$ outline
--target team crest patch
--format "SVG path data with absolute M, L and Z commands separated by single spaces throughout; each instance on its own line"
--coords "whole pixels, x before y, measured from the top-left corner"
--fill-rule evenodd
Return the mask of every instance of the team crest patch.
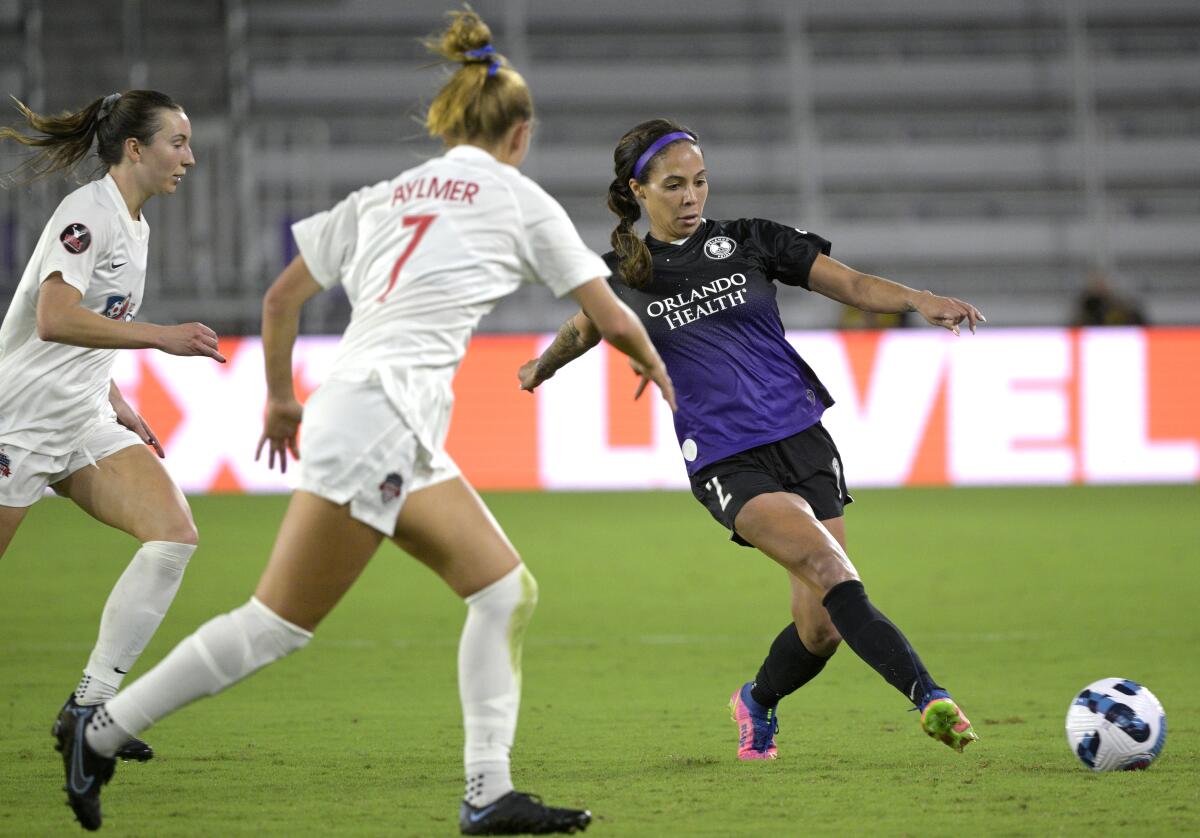
M 0 477 L 8 478 L 11 477 L 11 461 L 6 452 L 0 449 Z
M 131 311 L 133 304 L 132 296 L 123 297 L 114 295 L 107 298 L 103 312 L 104 316 L 114 320 L 120 320 L 129 321 L 133 319 L 133 315 Z
M 736 244 L 731 238 L 724 236 L 715 236 L 705 242 L 704 249 L 707 256 L 712 259 L 724 259 L 730 256 L 736 249 Z
M 403 485 L 403 479 L 401 475 L 393 472 L 388 474 L 384 480 L 379 486 L 381 497 L 381 501 L 385 504 L 389 503 L 395 500 L 400 496 Z
M 60 235 L 60 241 L 68 252 L 74 254 L 81 254 L 89 248 L 92 239 L 90 231 L 83 223 L 71 223 Z

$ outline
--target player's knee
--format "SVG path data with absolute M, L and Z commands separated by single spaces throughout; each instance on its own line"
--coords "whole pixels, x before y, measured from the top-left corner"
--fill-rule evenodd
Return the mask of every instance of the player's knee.
M 494 582 L 464 599 L 470 608 L 482 612 L 494 612 L 501 615 L 509 615 L 519 611 L 526 621 L 536 607 L 538 600 L 538 583 L 526 566 L 522 563 Z
M 194 547 L 198 546 L 198 532 L 193 522 L 188 521 L 187 523 L 173 529 L 169 539 L 163 539 L 173 541 L 177 543 L 187 544 Z
M 519 576 L 521 580 L 522 590 L 520 605 L 530 611 L 536 608 L 539 598 L 539 587 L 536 579 L 523 563 L 519 569 Z
M 281 657 L 304 647 L 312 639 L 312 632 L 288 621 L 253 596 L 249 602 L 235 613 L 242 622 L 258 627 L 261 637 L 266 638 L 265 645 L 271 648 L 271 655 Z
M 175 522 L 172 527 L 174 537 L 171 539 L 180 543 L 189 544 L 193 546 L 198 546 L 198 531 L 189 510 Z
M 176 513 L 153 525 L 145 540 L 165 541 L 189 545 L 193 547 L 198 546 L 198 532 L 190 511 L 185 507 Z
M 832 625 L 826 622 L 813 626 L 806 626 L 798 630 L 801 640 L 806 649 L 815 655 L 828 658 L 834 654 L 842 640 L 841 636 Z
M 182 542 L 160 540 L 144 541 L 134 561 L 141 561 L 153 565 L 164 580 L 168 578 L 181 578 L 190 560 L 196 549 L 195 545 Z
M 796 577 L 807 582 L 820 591 L 825 591 L 839 583 L 856 577 L 852 567 L 848 565 L 840 553 L 824 545 L 814 548 L 797 550 L 780 562 Z
M 218 688 L 222 688 L 305 646 L 312 637 L 311 633 L 287 621 L 253 597 L 249 602 L 231 612 L 216 617 L 201 627 L 193 636 L 193 640 L 204 649 L 206 659 L 219 681 Z

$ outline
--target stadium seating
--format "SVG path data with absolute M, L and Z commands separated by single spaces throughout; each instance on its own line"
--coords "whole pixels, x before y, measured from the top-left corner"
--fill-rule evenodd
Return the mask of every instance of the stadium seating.
M 613 221 L 603 206 L 614 142 L 626 128 L 651 115 L 673 115 L 701 133 L 714 180 L 708 215 L 763 215 L 822 232 L 835 242 L 834 255 L 856 267 L 972 299 L 996 324 L 1065 323 L 1087 270 L 1099 266 L 1144 300 L 1154 322 L 1198 322 L 1200 311 L 1200 6 L 1186 1 L 998 0 L 987 5 L 943 0 L 915 3 L 764 0 L 750 4 L 692 0 L 682 16 L 636 0 L 581 4 L 534 0 L 480 0 L 473 5 L 492 23 L 498 46 L 529 79 L 539 108 L 536 149 L 525 169 L 565 204 L 590 244 L 603 250 Z M 279 0 L 218 4 L 162 0 L 141 5 L 141 20 L 103 21 L 91 3 L 66 2 L 89 22 L 138 45 L 151 82 L 185 100 L 197 123 L 199 166 L 180 200 L 153 207 L 170 311 L 200 310 L 228 328 L 253 329 L 260 292 L 290 252 L 287 223 L 438 151 L 416 120 L 439 80 L 419 42 L 440 20 L 429 4 Z M 532 288 L 491 316 L 485 325 L 501 330 L 552 328 L 570 309 Z M 816 326 L 836 323 L 836 308 L 799 293 L 780 297 L 789 326 Z M 333 298 L 315 310 L 305 328 L 337 330 L 346 308 Z M 68 71 L 47 62 L 47 90 L 62 98 Z M 119 53 L 104 69 L 121 87 Z M 45 20 L 47 44 L 62 24 Z M 0 63 L 0 80 L 16 81 Z

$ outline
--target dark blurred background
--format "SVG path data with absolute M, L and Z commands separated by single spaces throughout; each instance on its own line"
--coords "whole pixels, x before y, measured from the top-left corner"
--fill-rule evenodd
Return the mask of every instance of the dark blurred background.
M 479 0 L 473 4 L 493 28 L 496 46 L 529 81 L 539 113 L 535 147 L 523 169 L 563 203 L 591 246 L 603 252 L 614 221 L 604 206 L 614 142 L 633 124 L 658 114 L 680 119 L 700 134 L 711 174 L 710 217 L 762 216 L 819 232 L 834 242 L 833 255 L 854 267 L 971 300 L 987 313 L 990 325 L 1053 325 L 1092 322 L 1200 323 L 1200 4 L 1192 0 L 853 0 L 727 0 L 566 2 L 547 0 Z M 137 87 L 159 88 L 183 103 L 192 120 L 198 165 L 177 195 L 147 205 L 153 232 L 145 319 L 199 319 L 226 333 L 257 333 L 261 293 L 292 254 L 289 222 L 333 204 L 353 188 L 393 176 L 438 151 L 417 120 L 443 77 L 420 46 L 421 37 L 439 28 L 450 5 L 372 0 L 61 0 L 0 0 L 0 88 L 43 112 L 80 107 L 101 94 Z M 0 305 L 6 306 L 43 224 L 73 182 L 58 180 L 0 191 Z M 483 322 L 492 331 L 552 330 L 572 309 L 541 288 L 526 288 Z M 883 324 L 857 322 L 820 297 L 797 292 L 780 295 L 786 325 L 793 328 Z M 314 300 L 303 324 L 309 332 L 340 332 L 347 315 L 346 301 L 335 292 Z M 12 170 L 22 160 L 17 147 L 0 148 L 0 170 Z

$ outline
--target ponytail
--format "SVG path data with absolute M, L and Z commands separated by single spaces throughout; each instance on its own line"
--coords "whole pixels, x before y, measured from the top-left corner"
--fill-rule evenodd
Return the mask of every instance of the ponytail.
M 13 96 L 17 109 L 34 133 L 30 135 L 9 127 L 0 128 L 0 140 L 9 139 L 25 146 L 42 150 L 18 167 L 17 171 L 26 170 L 25 177 L 9 177 L 10 182 L 15 185 L 26 184 L 58 172 L 70 172 L 90 153 L 94 142 L 101 171 L 106 171 L 124 160 L 124 141 L 131 136 L 148 145 L 162 126 L 159 109 L 182 110 L 171 98 L 157 91 L 136 90 L 98 98 L 79 111 L 61 113 L 57 115 L 40 115 Z
M 27 124 L 39 135 L 30 136 L 8 127 L 0 127 L 0 140 L 9 139 L 28 147 L 42 148 L 41 152 L 24 162 L 17 170 L 26 169 L 29 175 L 23 179 L 10 178 L 14 185 L 28 183 L 60 171 L 71 171 L 91 149 L 97 130 L 99 113 L 106 97 L 98 98 L 79 111 L 62 113 L 56 116 L 44 116 L 36 113 L 15 97 L 10 97 Z
M 649 284 L 652 278 L 652 268 L 651 255 L 645 241 L 635 233 L 633 225 L 641 216 L 640 207 L 628 183 L 628 179 L 622 180 L 619 176 L 610 183 L 607 206 L 619 219 L 618 225 L 611 233 L 610 242 L 618 258 L 620 276 L 631 288 L 642 288 Z
M 610 242 L 618 257 L 620 276 L 627 285 L 634 288 L 645 288 L 653 279 L 651 254 L 643 239 L 636 234 L 633 225 L 641 216 L 640 206 L 629 184 L 632 179 L 644 184 L 648 172 L 665 147 L 653 152 L 649 160 L 639 160 L 658 140 L 672 133 L 683 132 L 698 144 L 698 134 L 669 119 L 654 119 L 637 125 L 623 136 L 614 150 L 614 163 L 615 177 L 609 187 L 607 206 L 620 220 L 610 236 Z M 634 171 L 641 161 L 641 167 L 635 179 Z
M 453 74 L 431 103 L 424 120 L 428 134 L 452 144 L 466 142 L 492 145 L 499 141 L 514 124 L 534 118 L 532 98 L 524 80 L 493 47 L 491 29 L 468 5 L 464 10 L 447 12 L 451 20 L 446 29 L 426 39 L 424 43 L 427 49 L 447 62 L 462 65 Z

